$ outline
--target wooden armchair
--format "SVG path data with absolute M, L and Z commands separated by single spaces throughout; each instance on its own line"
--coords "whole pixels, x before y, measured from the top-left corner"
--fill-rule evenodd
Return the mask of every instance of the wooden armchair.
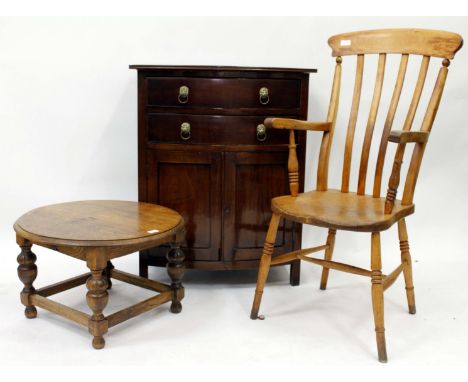
M 440 31 L 409 29 L 392 29 L 348 33 L 331 37 L 328 42 L 336 59 L 336 65 L 327 119 L 320 123 L 278 118 L 265 119 L 266 128 L 290 129 L 288 170 L 291 195 L 282 196 L 272 199 L 272 215 L 263 250 L 251 315 L 252 320 L 257 318 L 263 291 L 270 265 L 282 264 L 298 259 L 323 266 L 320 289 L 326 289 L 329 270 L 332 269 L 370 277 L 372 285 L 372 300 L 379 362 L 387 362 L 384 327 L 384 303 L 383 292 L 392 285 L 400 274 L 404 274 L 409 313 L 416 313 L 411 263 L 405 217 L 414 212 L 413 195 L 423 155 L 441 98 L 450 62 L 462 45 L 462 38 L 458 34 Z M 353 97 L 346 138 L 343 165 L 341 189 L 328 189 L 328 166 L 331 146 L 338 109 L 343 56 L 355 56 L 357 60 Z M 364 72 L 364 62 L 366 54 L 378 54 L 378 64 L 375 85 L 362 147 L 356 194 L 349 189 L 352 153 Z M 273 248 L 280 218 L 327 228 L 328 234 L 326 244 L 281 255 L 272 259 Z M 366 183 L 370 149 L 382 91 L 387 54 L 397 54 L 401 56 L 396 82 L 382 131 L 376 165 L 372 194 L 366 194 Z M 317 187 L 315 191 L 298 194 L 298 166 L 294 130 L 307 130 L 323 132 L 318 164 Z M 336 230 L 344 230 L 371 233 L 371 270 L 332 261 Z M 392 126 L 404 83 L 408 62 L 410 55 L 422 56 L 419 73 L 411 101 L 402 130 L 393 132 Z M 401 263 L 394 271 L 387 275 L 382 274 L 380 239 L 380 232 L 389 228 L 397 222 L 401 253 Z M 410 131 L 423 90 L 431 58 L 443 58 L 420 130 L 416 132 Z M 397 144 L 386 197 L 381 197 L 381 186 L 388 141 Z M 400 170 L 407 143 L 414 145 L 401 201 L 396 198 L 400 179 Z M 307 255 L 325 250 L 324 259 L 312 258 Z

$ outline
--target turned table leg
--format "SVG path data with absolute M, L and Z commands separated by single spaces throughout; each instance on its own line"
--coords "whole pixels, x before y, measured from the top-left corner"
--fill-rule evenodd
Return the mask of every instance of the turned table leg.
M 167 271 L 171 279 L 172 299 L 170 310 L 173 313 L 180 313 L 182 309 L 181 301 L 180 301 L 183 297 L 184 290 L 181 281 L 185 270 L 184 261 L 185 257 L 183 252 L 180 248 L 180 242 L 173 242 L 169 251 L 167 254 Z
M 89 332 L 93 335 L 92 346 L 96 349 L 103 349 L 105 342 L 103 335 L 108 331 L 108 322 L 104 316 L 103 311 L 108 301 L 108 294 L 107 290 L 108 286 L 107 278 L 105 273 L 107 262 L 105 262 L 101 265 L 97 262 L 92 262 L 96 264 L 91 264 L 88 260 L 88 266 L 91 270 L 91 274 L 86 283 L 88 291 L 86 296 L 87 304 L 92 311 L 92 315 L 89 320 L 88 327 Z
M 139 276 L 141 277 L 148 278 L 148 255 L 147 250 L 145 250 L 139 252 Z
M 30 319 L 37 317 L 37 311 L 34 305 L 30 304 L 29 296 L 35 293 L 35 289 L 32 285 L 37 276 L 36 255 L 31 251 L 32 243 L 26 240 L 18 238 L 18 243 L 21 248 L 21 253 L 17 256 L 17 261 L 19 265 L 17 269 L 19 278 L 22 282 L 25 285 L 20 294 L 21 303 L 25 306 L 25 316 Z
M 114 268 L 115 268 L 111 261 L 108 261 L 105 269 L 103 273 L 107 281 L 107 288 L 109 291 L 112 287 L 111 273 Z

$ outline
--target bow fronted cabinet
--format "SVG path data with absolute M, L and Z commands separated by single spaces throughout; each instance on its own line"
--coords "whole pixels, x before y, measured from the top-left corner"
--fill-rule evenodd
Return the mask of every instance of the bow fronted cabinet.
M 263 122 L 266 117 L 275 116 L 307 120 L 309 81 L 309 74 L 317 71 L 312 69 L 256 68 L 197 66 L 163 66 L 133 65 L 129 68 L 138 70 L 138 141 L 139 201 L 159 204 L 177 210 L 186 221 L 186 236 L 183 248 L 188 268 L 216 270 L 257 268 L 271 215 L 271 198 L 288 193 L 289 185 L 287 162 L 288 156 L 288 130 L 265 130 Z M 286 220 L 279 228 L 272 256 L 301 248 L 301 224 Z M 148 265 L 165 266 L 167 248 L 160 247 L 140 252 L 140 276 L 148 277 Z M 298 160 L 301 171 L 299 189 L 303 191 L 304 168 L 306 147 L 306 131 L 298 131 L 296 135 Z M 291 284 L 299 285 L 300 261 L 296 260 L 291 263 Z

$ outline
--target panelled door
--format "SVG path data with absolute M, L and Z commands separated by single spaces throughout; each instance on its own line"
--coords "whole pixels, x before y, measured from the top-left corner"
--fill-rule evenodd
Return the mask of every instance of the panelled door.
M 186 239 L 182 246 L 187 260 L 220 261 L 221 233 L 222 226 L 221 221 L 221 163 L 222 153 L 210 152 L 158 150 L 147 150 L 147 201 L 165 206 L 180 212 L 186 222 Z
M 232 261 L 256 260 L 260 258 L 271 215 L 271 198 L 289 193 L 287 164 L 288 154 L 287 150 L 277 152 L 226 152 L 224 159 L 223 223 L 223 261 Z M 275 246 L 275 254 L 282 253 L 293 249 L 293 233 L 294 223 L 282 221 L 280 225 Z

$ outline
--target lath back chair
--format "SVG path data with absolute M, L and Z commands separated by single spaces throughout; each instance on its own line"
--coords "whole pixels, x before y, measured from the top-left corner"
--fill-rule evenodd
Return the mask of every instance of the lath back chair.
M 329 270 L 332 269 L 370 277 L 372 285 L 371 290 L 379 362 L 387 362 L 384 327 L 384 303 L 383 292 L 394 283 L 398 276 L 403 273 L 405 282 L 409 313 L 416 313 L 411 261 L 405 217 L 414 212 L 413 196 L 423 155 L 442 95 L 451 60 L 462 45 L 462 38 L 458 34 L 441 31 L 409 29 L 389 29 L 347 33 L 331 37 L 328 42 L 336 59 L 336 66 L 327 118 L 325 122 L 310 122 L 279 118 L 268 118 L 265 122 L 267 128 L 290 129 L 288 165 L 290 194 L 272 199 L 272 215 L 263 250 L 251 315 L 251 319 L 257 319 L 262 295 L 270 266 L 285 263 L 298 259 L 323 266 L 320 289 L 326 289 Z M 343 56 L 355 56 L 357 61 L 353 95 L 345 143 L 341 190 L 328 189 L 328 172 L 330 151 L 337 117 L 341 83 Z M 296 251 L 271 258 L 279 222 L 281 218 L 328 228 L 326 245 Z M 370 54 L 378 55 L 377 74 L 363 141 L 358 174 L 357 192 L 350 192 L 351 161 L 364 75 L 365 56 Z M 298 167 L 294 130 L 306 130 L 323 132 L 319 155 L 316 190 L 299 194 Z M 366 195 L 366 183 L 372 139 L 379 109 L 384 109 L 380 103 L 388 53 L 401 55 L 397 77 L 383 127 L 377 157 L 372 195 Z M 371 270 L 332 261 L 336 230 L 344 230 L 371 233 Z M 394 271 L 387 275 L 382 274 L 380 232 L 389 229 L 394 223 L 398 223 L 398 231 L 401 253 L 401 263 Z M 430 61 L 434 58 L 443 60 L 419 131 L 411 131 L 426 80 Z M 409 106 L 399 105 L 408 65 L 409 57 L 414 55 L 422 57 L 418 77 Z M 396 143 L 397 147 L 385 197 L 381 197 L 381 185 L 388 142 Z M 414 145 L 401 199 L 397 199 L 401 167 L 406 145 L 410 143 Z M 398 106 L 408 111 L 401 130 L 391 130 Z M 324 259 L 313 258 L 306 255 L 324 250 Z

